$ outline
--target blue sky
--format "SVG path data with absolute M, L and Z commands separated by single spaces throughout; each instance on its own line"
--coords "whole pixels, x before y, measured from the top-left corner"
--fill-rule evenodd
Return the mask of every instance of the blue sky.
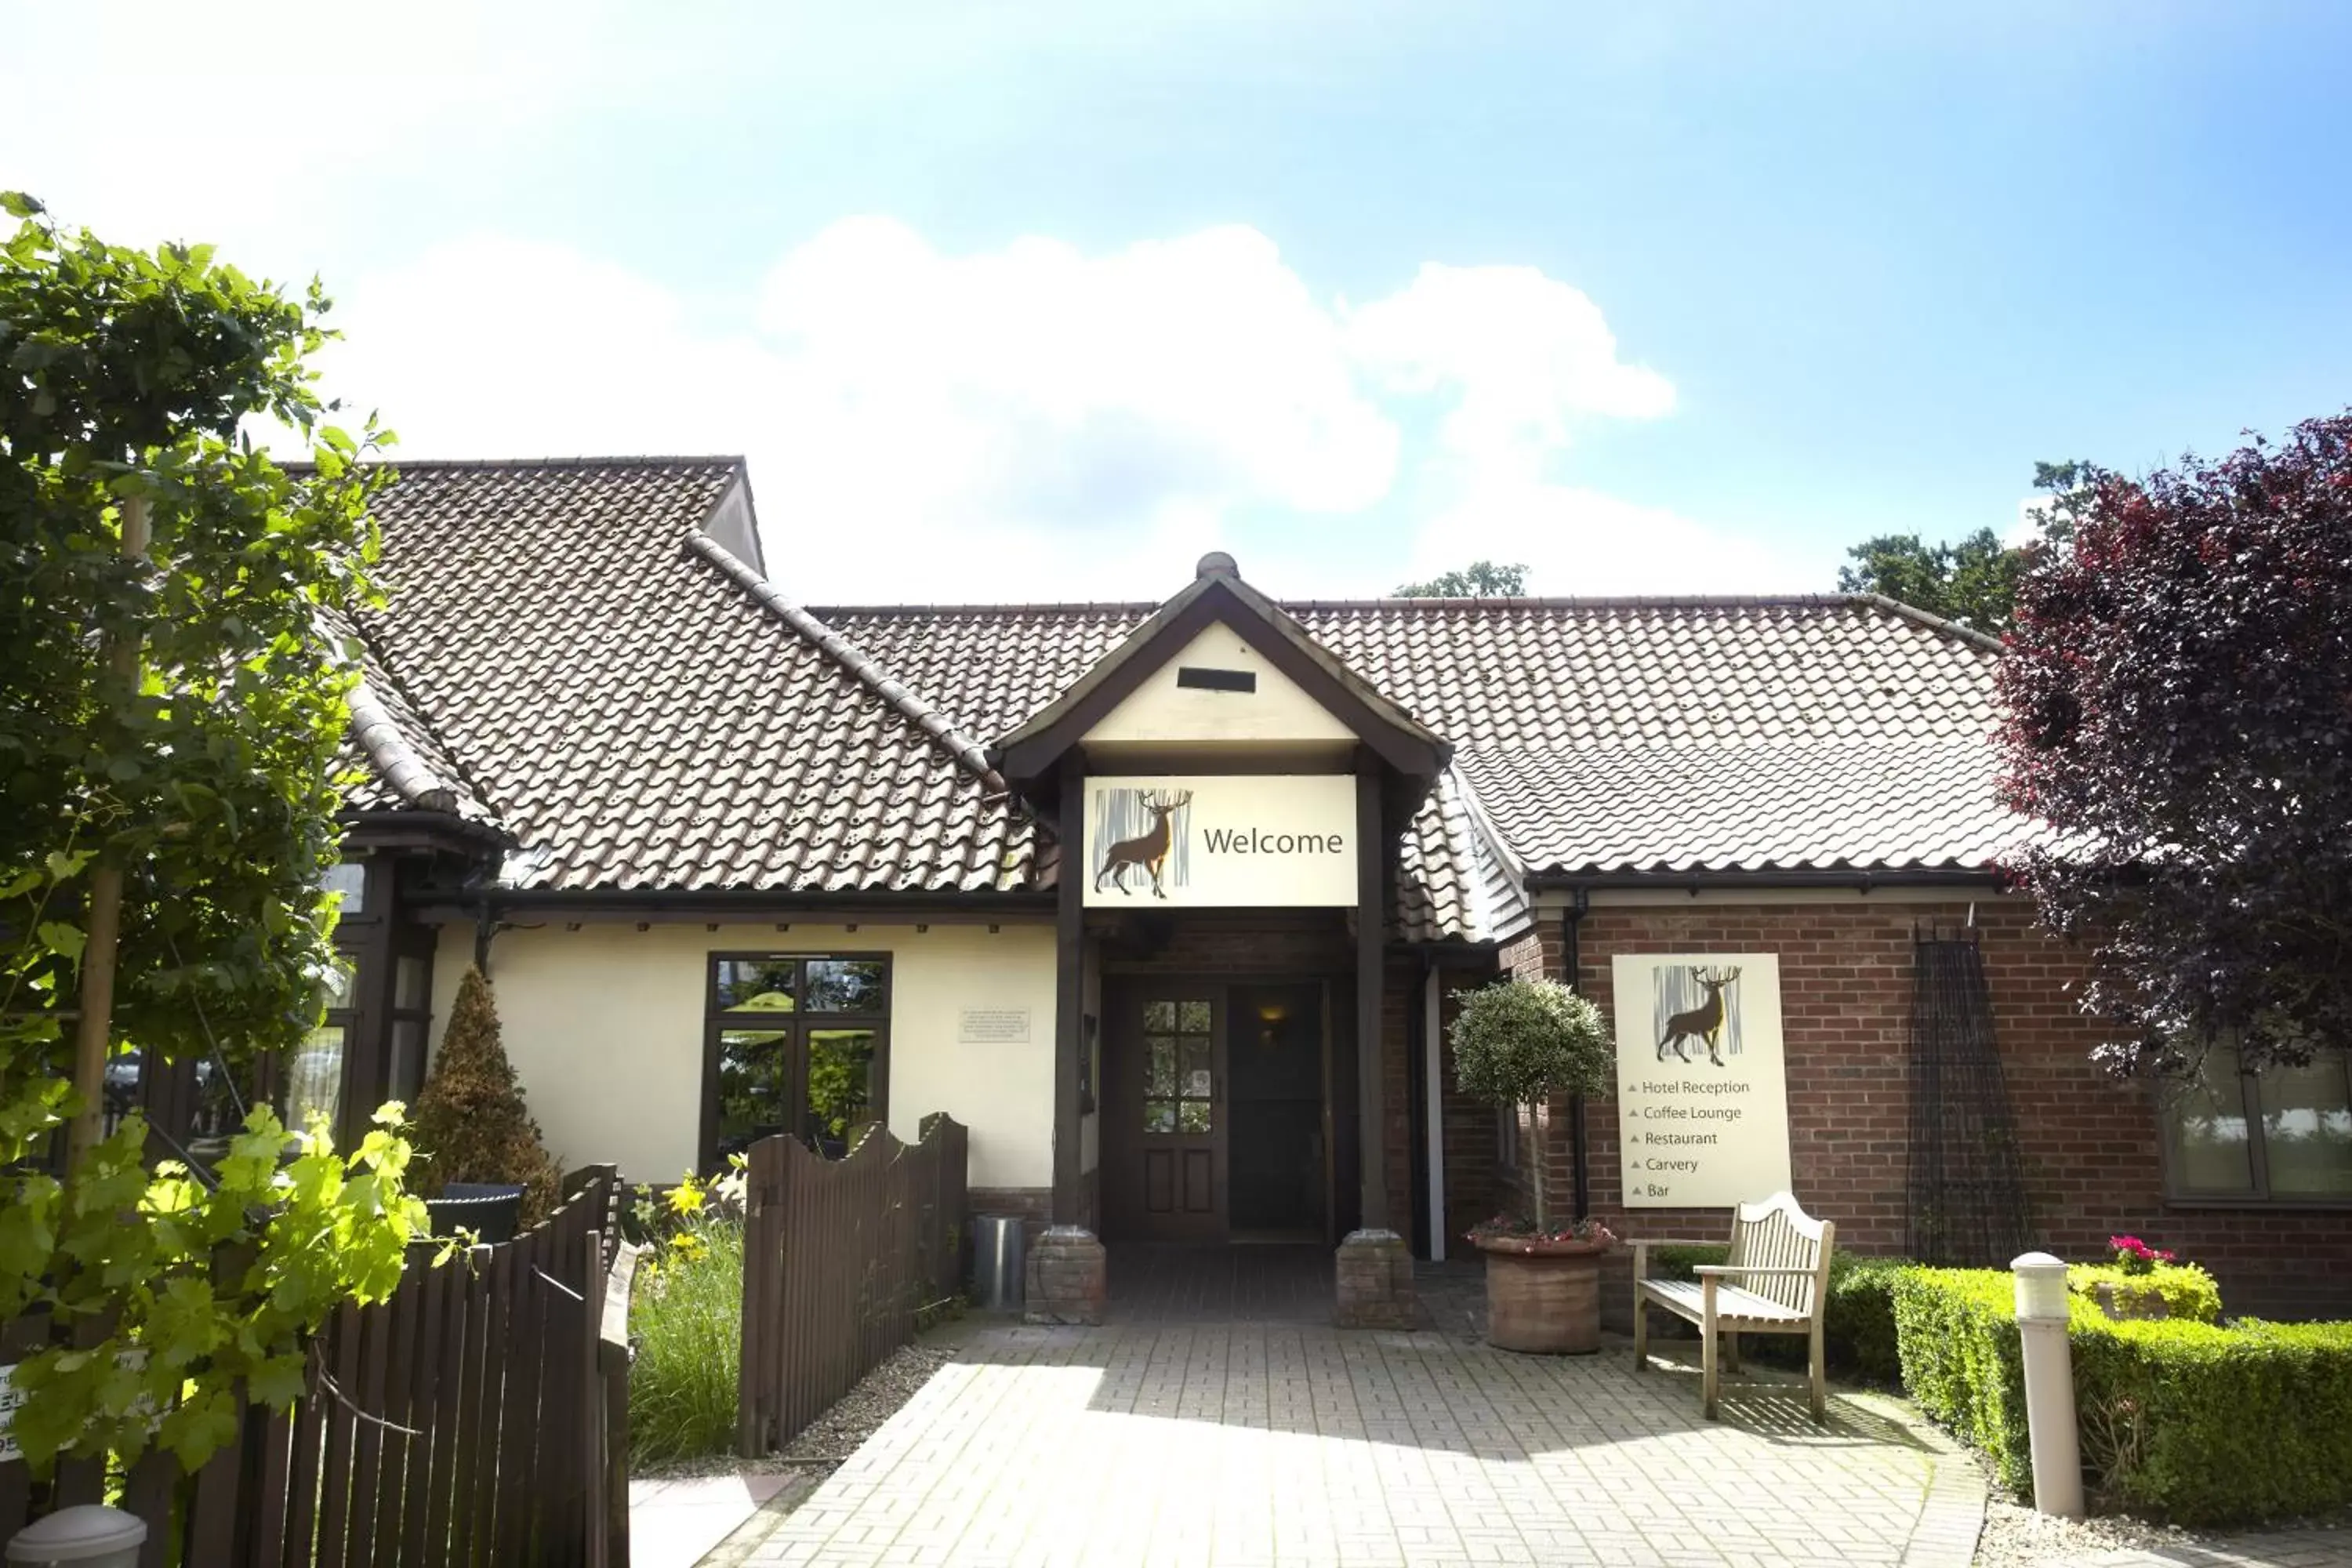
M 775 577 L 806 601 L 1166 595 L 1213 546 L 1277 593 L 1360 595 L 1477 554 L 1528 561 L 1549 594 L 1829 588 L 1844 545 L 1876 531 L 2011 530 L 2035 459 L 2083 456 L 2134 470 L 2352 403 L 2352 224 L 2341 160 L 2352 139 L 2352 9 L 2330 5 L 1146 5 L 630 6 L 34 6 L 9 0 L 0 97 L 19 101 L 0 175 L 120 238 L 209 237 L 258 272 L 326 276 L 352 339 L 331 366 L 336 389 L 384 411 L 412 457 L 653 449 L 748 451 Z M 160 159 L 138 140 L 160 129 L 189 152 Z

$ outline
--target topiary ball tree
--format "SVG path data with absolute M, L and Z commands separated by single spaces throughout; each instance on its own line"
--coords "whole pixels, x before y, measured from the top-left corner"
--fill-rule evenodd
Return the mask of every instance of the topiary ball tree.
M 430 1198 L 453 1182 L 510 1184 L 525 1187 L 520 1217 L 526 1226 L 544 1218 L 554 1207 L 560 1181 L 558 1167 L 542 1144 L 540 1129 L 527 1109 L 522 1088 L 504 1050 L 491 986 L 478 968 L 469 966 L 460 984 L 445 1035 L 415 1108 L 415 1142 L 424 1158 L 417 1189 Z
M 1591 1001 L 1555 981 L 1512 978 L 1455 994 L 1461 1007 L 1448 1035 L 1454 1051 L 1457 1086 L 1465 1096 L 1503 1108 L 1533 1107 L 1558 1094 L 1591 1096 L 1604 1092 L 1613 1080 L 1614 1053 L 1601 1014 Z M 1547 1226 L 1540 1159 L 1532 1185 L 1532 1216 L 1539 1232 Z

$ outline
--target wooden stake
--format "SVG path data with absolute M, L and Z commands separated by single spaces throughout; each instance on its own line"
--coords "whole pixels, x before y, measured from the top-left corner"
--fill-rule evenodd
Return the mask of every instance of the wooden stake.
M 111 1035 L 111 1017 L 118 957 L 123 877 L 120 865 L 102 862 L 93 869 L 79 977 L 79 1001 L 74 1083 L 82 1108 L 68 1124 L 68 1171 L 75 1169 L 101 1139 L 104 1083 Z M 144 560 L 151 538 L 148 502 L 142 498 L 131 498 L 122 504 L 121 552 L 125 560 Z M 135 695 L 140 672 L 141 641 L 135 635 L 111 639 L 107 658 L 114 677 Z

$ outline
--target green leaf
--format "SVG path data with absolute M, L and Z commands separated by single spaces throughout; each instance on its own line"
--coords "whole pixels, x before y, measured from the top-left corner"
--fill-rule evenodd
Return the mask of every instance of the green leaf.
M 86 947 L 87 935 L 80 928 L 63 921 L 50 921 L 41 923 L 37 931 L 38 939 L 49 952 L 64 957 L 70 963 L 78 964 Z

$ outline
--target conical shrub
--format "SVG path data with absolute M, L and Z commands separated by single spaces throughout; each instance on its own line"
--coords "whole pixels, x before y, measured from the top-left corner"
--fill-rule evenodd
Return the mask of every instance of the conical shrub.
M 460 984 L 443 1038 L 414 1110 L 414 1144 L 425 1156 L 415 1187 L 427 1197 L 437 1195 L 450 1182 L 518 1184 L 526 1187 L 520 1215 L 524 1226 L 535 1225 L 553 1210 L 561 1174 L 527 1109 L 522 1089 L 505 1052 L 490 984 L 477 967 L 469 966 Z

